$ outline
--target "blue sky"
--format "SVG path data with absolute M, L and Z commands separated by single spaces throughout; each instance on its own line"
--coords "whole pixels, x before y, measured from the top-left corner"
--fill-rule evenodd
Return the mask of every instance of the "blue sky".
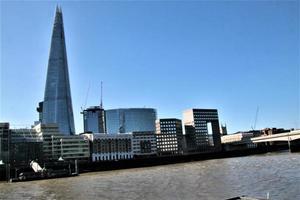
M 124 107 L 152 107 L 157 109 L 159 118 L 170 117 L 182 118 L 182 111 L 189 108 L 218 108 L 220 121 L 227 124 L 229 132 L 248 130 L 253 126 L 257 107 L 259 111 L 256 128 L 275 127 L 300 128 L 300 111 L 299 104 L 300 98 L 299 65 L 300 61 L 299 50 L 299 15 L 300 6 L 299 1 L 141 1 L 99 1 L 81 2 L 59 1 L 63 11 L 70 78 L 76 132 L 82 132 L 82 118 L 80 111 L 85 102 L 89 85 L 90 87 L 86 106 L 98 105 L 100 101 L 100 81 L 104 81 L 104 105 L 106 109 Z M 38 117 L 36 106 L 43 98 L 52 27 L 56 1 L 46 2 L 11 2 L 1 1 L 1 66 L 0 121 L 8 121 L 14 126 L 29 127 Z

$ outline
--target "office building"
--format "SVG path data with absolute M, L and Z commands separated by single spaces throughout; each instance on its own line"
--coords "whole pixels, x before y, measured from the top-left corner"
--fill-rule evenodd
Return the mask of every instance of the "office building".
M 185 133 L 183 137 L 183 147 L 184 153 L 186 153 L 197 152 L 198 148 L 197 147 L 195 134 L 195 130 L 194 126 L 188 125 L 184 125 Z
M 61 160 L 68 161 L 72 161 L 76 160 L 85 161 L 89 160 L 90 155 L 90 151 L 89 142 L 85 140 L 83 136 L 78 135 L 68 136 L 61 134 L 57 125 L 55 124 L 37 124 L 34 128 L 38 136 L 42 138 L 43 142 L 43 153 L 45 161 L 57 161 Z
M 201 151 L 220 151 L 221 149 L 220 129 L 219 124 L 218 113 L 217 109 L 190 109 L 183 112 L 183 119 L 184 125 L 191 126 L 193 126 L 195 131 L 195 142 L 200 152 Z
M 34 160 L 39 162 L 43 162 L 42 145 L 42 141 L 39 137 L 38 138 L 34 129 L 10 129 L 9 123 L 0 123 L 0 160 L 5 163 L 10 163 L 11 167 L 23 166 L 27 166 L 30 161 Z
M 169 119 L 162 119 L 156 120 L 156 129 L 157 147 L 157 151 L 159 155 L 162 155 L 167 154 L 165 155 L 174 154 L 182 154 L 183 152 L 183 139 L 182 124 L 181 120 L 172 118 L 167 118 Z
M 100 107 L 102 106 L 92 106 L 94 107 L 90 107 L 82 111 L 83 116 L 84 128 L 84 133 L 106 133 L 105 116 L 105 112 L 103 108 Z
M 69 78 L 67 57 L 66 50 L 65 38 L 63 21 L 63 17 L 61 9 L 57 7 L 56 10 L 55 18 L 52 35 L 50 53 L 48 63 L 48 67 L 44 97 L 44 100 L 42 104 L 42 116 L 40 116 L 43 124 L 55 123 L 58 124 L 59 131 L 65 135 L 74 135 L 75 131 L 73 113 L 71 95 Z M 40 110 L 37 112 L 41 112 Z
M 17 166 L 24 165 L 22 166 L 26 166 L 33 160 L 39 162 L 43 162 L 43 143 L 41 139 L 36 135 L 36 131 L 33 129 L 25 128 L 21 128 L 23 129 L 11 129 L 11 138 L 10 151 L 11 165 Z
M 133 158 L 132 143 L 132 134 L 115 134 L 111 135 L 105 134 L 83 134 L 83 136 L 91 142 L 91 157 L 93 162 L 107 161 L 122 160 L 126 160 L 131 159 Z
M 151 132 L 147 131 L 149 132 L 132 132 L 132 142 L 133 156 L 136 157 L 143 157 L 152 156 L 157 154 L 156 136 L 155 132 Z
M 106 123 L 107 133 L 109 134 L 113 134 L 131 132 L 141 132 L 150 131 L 155 132 L 155 130 L 156 110 L 151 108 L 129 108 L 125 109 L 113 109 L 107 110 L 105 111 L 106 119 Z

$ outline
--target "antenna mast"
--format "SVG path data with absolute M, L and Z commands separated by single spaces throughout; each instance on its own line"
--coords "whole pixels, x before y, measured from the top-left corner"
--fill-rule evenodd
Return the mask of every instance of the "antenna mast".
M 101 80 L 101 95 L 100 108 L 103 109 L 103 83 Z

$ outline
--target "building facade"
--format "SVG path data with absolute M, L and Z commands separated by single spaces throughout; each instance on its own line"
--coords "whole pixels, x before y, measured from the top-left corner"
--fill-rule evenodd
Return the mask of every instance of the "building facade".
M 155 133 L 156 132 L 147 131 L 149 132 L 132 132 L 132 142 L 133 156 L 136 157 L 141 157 L 157 155 L 156 135 Z
M 42 111 L 38 110 L 39 113 L 42 112 L 42 116 L 40 116 L 43 124 L 55 123 L 58 124 L 59 131 L 65 135 L 74 135 L 75 131 L 71 94 L 68 69 L 67 57 L 66 50 L 64 29 L 62 11 L 57 6 L 51 41 L 50 55 L 49 56 L 46 83 L 44 96 L 44 100 L 42 104 Z
M 60 161 L 58 160 L 72 161 L 76 160 L 85 161 L 89 160 L 90 156 L 90 151 L 89 142 L 83 138 L 83 136 L 78 135 L 68 136 L 61 134 L 57 125 L 55 124 L 39 124 L 34 127 L 36 131 L 38 136 L 42 138 L 43 142 L 43 153 L 45 161 Z
M 82 111 L 83 116 L 84 128 L 84 132 L 87 133 L 89 132 L 94 133 L 106 133 L 105 113 L 104 109 L 99 106 L 92 106 L 94 107 L 90 107 Z
M 26 166 L 33 160 L 40 162 L 44 161 L 43 160 L 42 145 L 42 141 L 39 137 L 38 138 L 34 129 L 10 129 L 9 123 L 0 123 L 0 160 L 4 163 L 10 163 L 11 167 L 22 166 Z
M 155 130 L 156 110 L 151 108 L 129 108 L 125 109 L 113 109 L 107 110 L 105 111 L 106 115 L 106 123 L 107 133 L 109 134 L 113 134 L 131 132 L 141 132 L 150 131 L 155 132 Z
M 132 134 L 116 134 L 112 135 L 104 134 L 84 134 L 85 137 L 90 140 L 91 144 L 91 157 L 93 162 L 107 161 L 126 160 L 131 159 L 133 158 L 132 143 Z
M 198 151 L 198 148 L 196 142 L 195 130 L 194 126 L 188 125 L 184 125 L 185 133 L 183 137 L 183 145 L 184 153 L 194 153 Z
M 9 146 L 10 140 L 11 130 L 9 128 L 9 123 L 0 123 L 0 162 L 3 163 L 8 163 L 9 161 L 9 153 L 8 148 L 9 150 L 10 144 Z
M 222 136 L 221 138 L 221 142 L 224 150 L 226 151 L 241 150 L 257 148 L 257 144 L 252 142 L 251 139 L 251 138 L 255 137 L 255 134 L 252 132 L 238 132 L 238 133 L 227 135 Z
M 183 152 L 183 137 L 182 124 L 181 120 L 172 118 L 167 118 L 169 119 L 162 119 L 156 120 L 156 129 L 157 147 L 157 151 L 159 155 L 164 155 L 164 154 L 168 155 L 173 154 L 182 154 Z
M 221 132 L 222 136 L 224 136 L 228 134 L 227 132 L 227 128 L 226 123 L 225 125 L 221 125 Z
M 37 162 L 42 163 L 43 161 L 43 143 L 42 139 L 38 137 L 35 130 L 27 128 L 22 128 L 24 129 L 11 129 L 11 136 L 10 151 L 11 165 L 16 166 L 26 166 L 33 160 Z
M 183 119 L 184 125 L 188 126 L 192 126 L 194 127 L 195 135 L 195 142 L 199 151 L 220 151 L 221 149 L 220 129 L 217 109 L 189 109 L 189 110 L 183 112 Z

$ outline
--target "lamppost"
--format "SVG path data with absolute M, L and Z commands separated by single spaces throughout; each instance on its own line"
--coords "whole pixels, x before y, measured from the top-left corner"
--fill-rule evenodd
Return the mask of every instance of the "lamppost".
M 61 155 L 58 160 L 60 161 L 64 161 L 63 156 L 63 140 L 61 137 L 60 141 L 61 149 Z
M 288 140 L 289 152 L 291 152 L 291 148 L 290 141 L 291 139 L 289 135 L 291 134 L 289 132 L 288 134 Z
M 6 176 L 8 183 L 10 180 L 10 139 L 11 133 L 10 135 L 10 130 L 8 130 L 7 133 L 7 154 L 6 169 L 6 175 L 7 177 Z

